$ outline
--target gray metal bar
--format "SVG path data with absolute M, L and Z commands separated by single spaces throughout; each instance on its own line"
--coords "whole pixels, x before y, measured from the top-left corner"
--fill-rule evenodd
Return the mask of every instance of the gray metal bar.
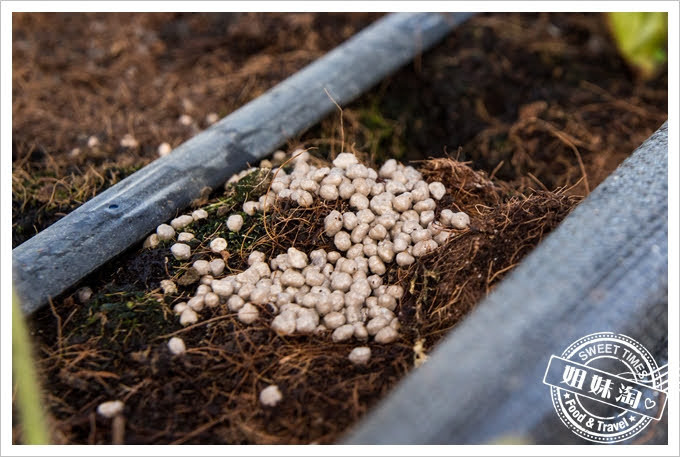
M 113 257 L 122 252 L 198 197 L 204 187 L 214 188 L 250 163 L 255 163 L 294 136 L 317 122 L 336 108 L 326 91 L 340 104 L 345 104 L 437 42 L 473 13 L 394 13 L 380 20 L 321 58 L 195 137 L 182 144 L 169 155 L 155 161 L 81 206 L 70 214 L 13 250 L 13 281 L 25 313 L 31 313 Z
M 660 365 L 667 356 L 667 274 L 668 270 L 667 217 L 668 193 L 667 180 L 668 132 L 666 123 L 647 140 L 540 244 L 507 279 L 438 345 L 427 362 L 402 381 L 377 408 L 346 437 L 344 444 L 473 444 L 493 442 L 502 438 L 513 437 L 529 442 L 586 444 L 561 423 L 553 408 L 548 387 L 541 383 L 551 354 L 558 355 L 573 342 L 595 332 L 609 331 L 630 336 L 649 349 Z M 654 423 L 656 439 L 663 441 L 667 435 L 667 423 Z

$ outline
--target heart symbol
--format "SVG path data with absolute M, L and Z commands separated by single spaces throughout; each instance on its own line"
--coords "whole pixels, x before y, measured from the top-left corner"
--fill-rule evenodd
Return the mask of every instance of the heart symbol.
M 648 409 L 653 409 L 656 404 L 657 403 L 650 398 L 646 398 L 645 401 L 645 408 Z

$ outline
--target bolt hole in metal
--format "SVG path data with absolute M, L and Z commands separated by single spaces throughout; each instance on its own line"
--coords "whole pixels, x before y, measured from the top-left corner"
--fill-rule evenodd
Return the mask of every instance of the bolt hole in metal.
M 117 210 L 119 207 L 119 205 L 117 204 L 110 204 L 108 207 L 109 210 Z

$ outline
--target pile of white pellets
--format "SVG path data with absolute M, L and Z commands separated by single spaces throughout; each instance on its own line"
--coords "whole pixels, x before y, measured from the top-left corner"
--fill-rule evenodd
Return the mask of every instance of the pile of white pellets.
M 198 322 L 202 310 L 223 304 L 245 324 L 252 324 L 259 319 L 260 309 L 266 306 L 275 315 L 270 327 L 281 335 L 308 334 L 329 334 L 334 342 L 354 340 L 365 342 L 372 338 L 377 343 L 385 344 L 393 342 L 399 337 L 399 323 L 395 310 L 404 292 L 401 286 L 385 284 L 383 280 L 389 265 L 407 266 L 444 244 L 454 231 L 466 229 L 470 220 L 466 213 L 441 210 L 439 220 L 435 216 L 437 203 L 447 192 L 441 182 L 426 183 L 416 169 L 390 159 L 377 171 L 362 164 L 350 153 L 340 153 L 329 168 L 310 165 L 308 152 L 295 151 L 291 160 L 292 170 L 289 174 L 282 168 L 271 168 L 273 176 L 269 190 L 256 201 L 243 202 L 242 212 L 250 215 L 269 210 L 280 200 L 289 199 L 301 207 L 311 207 L 318 198 L 330 203 L 339 199 L 348 201 L 350 209 L 346 212 L 332 211 L 324 220 L 325 235 L 331 239 L 336 250 L 315 249 L 305 253 L 292 245 L 286 252 L 268 259 L 263 252 L 253 251 L 248 258 L 248 269 L 237 274 L 225 275 L 225 263 L 220 253 L 228 248 L 225 238 L 215 238 L 209 242 L 212 258 L 195 260 L 192 265 L 202 278 L 192 298 L 173 306 L 181 324 L 186 326 Z M 205 210 L 200 209 L 161 225 L 145 242 L 145 247 L 154 248 L 163 240 L 177 240 L 171 247 L 172 256 L 180 260 L 191 259 L 192 252 L 188 243 L 195 235 L 181 230 L 194 222 L 209 217 Z M 363 346 L 353 349 L 349 358 L 354 364 L 366 364 L 370 357 L 370 348 Z M 231 214 L 225 223 L 230 231 L 239 232 L 245 222 L 240 214 Z M 174 354 L 184 353 L 186 347 L 174 337 L 168 346 Z M 164 293 L 176 293 L 176 286 L 170 279 L 161 283 Z M 239 173 L 230 183 L 244 175 Z

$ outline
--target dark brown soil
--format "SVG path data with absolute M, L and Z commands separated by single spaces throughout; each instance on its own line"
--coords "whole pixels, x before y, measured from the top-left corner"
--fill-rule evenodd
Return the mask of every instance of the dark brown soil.
M 648 82 L 637 81 L 617 53 L 601 16 L 596 14 L 491 14 L 474 18 L 450 35 L 443 43 L 363 97 L 361 101 L 344 110 L 346 135 L 356 140 L 356 149 L 368 152 L 379 161 L 386 156 L 413 159 L 450 154 L 521 188 L 545 188 L 549 190 L 571 185 L 584 178 L 572 191 L 582 195 L 593 189 L 636 147 L 667 119 L 667 74 Z M 324 131 L 339 140 L 337 116 L 324 122 Z M 327 138 L 322 138 L 317 145 L 330 149 Z
M 413 368 L 419 340 L 426 352 L 565 217 L 571 209 L 667 117 L 667 76 L 645 83 L 636 81 L 617 55 L 598 14 L 480 15 L 461 27 L 442 44 L 344 110 L 344 138 L 375 163 L 391 156 L 418 160 L 447 152 L 469 164 L 441 158 L 419 164 L 427 177 L 444 181 L 450 190 L 440 206 L 469 212 L 472 227 L 409 269 L 389 272 L 408 290 L 399 307 L 403 338 L 389 347 L 370 343 L 373 353 L 369 366 L 356 368 L 346 360 L 352 344 L 333 344 L 321 337 L 280 338 L 268 328 L 268 312 L 258 324 L 246 326 L 217 308 L 213 316 L 183 330 L 169 313 L 175 297 L 164 298 L 153 290 L 161 279 L 182 274 L 180 265 L 165 262 L 168 247 L 150 251 L 133 250 L 85 281 L 96 293 L 90 303 L 81 306 L 69 295 L 35 316 L 31 323 L 40 344 L 39 359 L 56 441 L 66 443 L 111 443 L 111 425 L 93 412 L 99 402 L 115 398 L 126 401 L 126 443 L 326 443 L 334 441 Z M 295 63 L 312 59 L 343 37 L 321 32 L 329 20 L 306 14 L 305 26 L 288 17 L 259 15 L 228 19 L 154 15 L 133 21 L 119 16 L 97 18 L 112 32 L 129 21 L 155 33 L 166 46 L 161 59 L 127 90 L 140 94 L 148 90 L 159 68 L 173 68 L 174 84 L 158 88 L 159 99 L 125 105 L 132 120 L 146 118 L 134 132 L 142 147 L 134 151 L 119 150 L 116 145 L 130 121 L 123 121 L 99 139 L 109 145 L 97 163 L 84 143 L 94 129 L 54 121 L 54 115 L 38 116 L 44 108 L 39 96 L 22 97 L 15 84 L 14 241 L 19 241 L 18 222 L 24 216 L 28 227 L 44 227 L 47 215 L 58 218 L 51 201 L 37 201 L 39 188 L 18 184 L 48 171 L 53 155 L 61 157 L 53 180 L 40 180 L 44 195 L 53 195 L 58 183 L 84 179 L 80 166 L 139 166 L 154 157 L 156 144 L 170 137 L 174 145 L 191 134 L 175 121 L 187 108 L 181 105 L 183 95 L 203 110 L 194 117 L 200 120 L 208 110 L 225 114 L 245 101 L 233 89 L 251 80 L 248 99 L 278 79 L 256 72 L 218 93 L 181 85 L 185 81 L 202 81 L 195 65 L 220 66 L 209 51 L 235 54 L 234 61 L 267 63 L 292 56 L 311 45 L 305 40 L 271 32 L 280 23 L 316 35 L 317 43 Z M 277 234 L 295 239 L 299 246 L 314 240 L 323 207 L 304 215 L 291 211 L 272 226 L 273 234 L 258 234 L 273 251 Z M 30 75 L 39 56 L 28 31 L 55 20 L 60 23 L 50 29 L 67 31 L 69 21 L 93 22 L 75 15 L 77 19 L 40 17 L 14 20 L 15 46 L 34 50 L 23 71 Z M 339 152 L 339 121 L 335 115 L 292 143 L 315 147 L 321 157 Z M 73 76 L 91 57 L 77 46 L 84 41 L 71 35 L 72 48 L 46 78 L 72 76 L 67 87 L 80 87 Z M 261 408 L 256 394 L 272 381 L 280 386 L 285 399 L 276 410 Z M 40 141 L 52 148 L 48 155 L 31 143 L 22 103 L 35 107 L 34 124 L 45 132 Z M 221 34 L 209 31 L 223 20 L 246 37 L 227 51 Z M 172 359 L 164 344 L 172 334 L 181 334 L 190 350 L 184 357 Z M 91 87 L 82 104 L 95 116 L 112 116 Z M 95 72 L 115 87 L 125 80 L 125 70 L 114 66 Z M 165 26 L 183 21 L 203 33 L 203 40 L 188 39 L 181 26 Z M 369 18 L 334 17 L 350 32 Z M 277 36 L 273 49 L 242 31 Z M 52 106 L 66 106 L 47 90 L 38 92 Z M 68 193 L 59 212 L 71 210 L 79 203 Z M 143 38 L 134 38 L 111 61 L 126 55 Z M 237 267 L 246 253 L 233 249 L 230 265 Z M 70 158 L 68 151 L 78 145 L 86 158 Z M 102 180 L 100 188 L 88 187 L 88 197 L 115 180 Z M 162 94 L 169 89 L 191 95 Z M 214 80 L 213 90 L 228 82 Z
M 240 13 L 198 14 L 171 13 L 131 14 L 14 13 L 13 22 L 13 246 L 18 245 L 98 193 L 135 171 L 157 157 L 157 147 L 164 141 L 175 147 L 207 126 L 205 118 L 208 113 L 228 114 L 319 57 L 373 21 L 379 14 L 366 13 L 346 14 L 279 13 L 263 14 Z M 139 143 L 139 147 L 125 148 L 119 144 L 125 134 L 131 134 Z M 195 122 L 187 127 L 177 120 L 183 114 L 191 115 Z M 99 146 L 87 146 L 90 135 L 98 138 Z

